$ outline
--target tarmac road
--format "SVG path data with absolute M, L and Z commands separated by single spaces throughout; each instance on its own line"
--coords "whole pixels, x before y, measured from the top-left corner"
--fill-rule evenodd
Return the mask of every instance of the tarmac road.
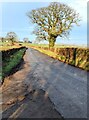
M 43 54 L 38 51 L 31 48 L 29 48 L 26 53 L 26 61 L 28 62 L 30 69 L 30 71 L 27 76 L 25 83 L 29 85 L 31 89 L 34 88 L 38 88 L 43 90 L 46 92 L 45 96 L 49 96 L 49 97 L 54 104 L 57 111 L 65 118 L 87 118 L 87 72 L 78 68 L 71 66 L 59 61 L 49 57 L 49 56 Z M 30 78 L 34 77 L 33 78 L 33 79 Z

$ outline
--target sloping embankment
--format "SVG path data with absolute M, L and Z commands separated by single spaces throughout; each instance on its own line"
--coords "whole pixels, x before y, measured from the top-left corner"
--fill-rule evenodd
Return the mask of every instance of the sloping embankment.
M 3 84 L 3 80 L 4 78 L 12 73 L 13 73 L 14 70 L 17 66 L 18 68 L 18 66 L 21 62 L 23 59 L 23 55 L 25 54 L 26 48 L 27 47 L 22 47 L 18 48 L 14 48 L 6 51 L 2 51 L 2 68 L 1 72 L 2 82 Z

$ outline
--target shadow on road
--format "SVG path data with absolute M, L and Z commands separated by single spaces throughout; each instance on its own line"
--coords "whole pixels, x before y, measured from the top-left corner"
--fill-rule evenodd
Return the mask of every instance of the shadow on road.
M 19 102 L 17 100 L 16 103 L 3 112 L 2 117 L 5 118 L 61 118 L 58 120 L 63 120 L 60 114 L 55 110 L 54 106 L 48 97 L 49 96 L 45 96 L 45 92 L 42 90 L 37 90 L 39 89 L 35 90 L 34 90 L 27 95 L 24 100 Z

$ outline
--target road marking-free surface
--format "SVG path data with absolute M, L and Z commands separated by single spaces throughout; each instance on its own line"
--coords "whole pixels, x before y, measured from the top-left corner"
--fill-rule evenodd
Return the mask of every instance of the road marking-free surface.
M 31 70 L 27 77 L 29 78 L 26 81 L 27 83 L 33 87 L 39 88 L 44 90 L 46 92 L 45 95 L 45 96 L 48 95 L 53 103 L 55 104 L 55 108 L 59 111 L 64 118 L 87 118 L 87 72 L 78 68 L 76 68 L 72 66 L 68 65 L 57 60 L 55 60 L 46 55 L 43 54 L 33 49 L 29 48 L 26 53 L 26 59 L 30 66 L 30 70 Z M 30 76 L 31 74 L 34 78 L 34 80 L 30 80 Z

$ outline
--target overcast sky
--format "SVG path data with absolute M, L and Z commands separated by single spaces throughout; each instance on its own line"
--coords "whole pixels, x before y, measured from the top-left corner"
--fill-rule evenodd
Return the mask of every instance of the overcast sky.
M 33 2 L 29 0 L 29 2 L 26 0 L 24 1 L 26 2 L 22 2 L 18 0 L 20 2 L 14 2 L 14 0 L 13 1 L 13 2 L 8 1 L 7 3 L 7 0 L 3 0 L 2 6 L 0 7 L 2 7 L 2 11 L 0 9 L 0 14 L 2 13 L 2 24 L 0 24 L 1 28 L 0 26 L 0 36 L 6 36 L 6 33 L 12 31 L 16 33 L 21 41 L 24 37 L 28 37 L 31 41 L 34 41 L 35 39 L 35 35 L 32 34 L 32 32 L 34 28 L 33 24 L 30 23 L 28 17 L 26 15 L 27 12 L 32 10 L 33 9 L 39 8 L 41 7 L 48 6 L 51 1 L 52 3 L 52 0 L 49 0 L 49 2 L 46 2 L 48 0 L 44 0 L 46 1 L 44 2 L 40 2 L 40 0 L 34 0 L 34 2 Z M 57 43 L 70 44 L 79 44 L 77 45 L 87 44 L 87 1 L 89 0 L 56 0 L 59 1 L 62 3 L 65 3 L 72 7 L 73 8 L 79 13 L 82 20 L 80 23 L 80 25 L 78 28 L 77 26 L 73 27 L 73 28 L 69 37 L 69 39 L 64 39 L 64 40 L 58 37 L 57 39 Z

